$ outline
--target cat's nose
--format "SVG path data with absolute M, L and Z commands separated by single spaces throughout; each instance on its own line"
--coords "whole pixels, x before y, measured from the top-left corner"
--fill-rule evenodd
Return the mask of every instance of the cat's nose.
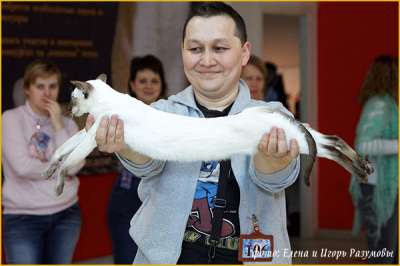
M 72 106 L 75 106 L 77 103 L 77 98 L 73 96 L 71 96 L 71 100 Z

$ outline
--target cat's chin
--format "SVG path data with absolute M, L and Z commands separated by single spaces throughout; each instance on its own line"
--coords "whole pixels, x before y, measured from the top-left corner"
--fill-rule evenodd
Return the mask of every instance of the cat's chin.
M 73 107 L 71 111 L 72 115 L 76 117 L 79 117 L 83 115 L 84 113 L 79 110 L 79 108 L 75 107 Z

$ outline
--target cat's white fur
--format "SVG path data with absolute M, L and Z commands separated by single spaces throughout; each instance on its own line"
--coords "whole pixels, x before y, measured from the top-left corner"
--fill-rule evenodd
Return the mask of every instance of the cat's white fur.
M 124 138 L 127 145 L 133 150 L 154 159 L 184 161 L 202 161 L 226 159 L 236 154 L 246 154 L 251 155 L 256 153 L 258 145 L 264 133 L 269 132 L 272 127 L 279 127 L 284 130 L 288 144 L 291 139 L 296 139 L 300 148 L 300 153 L 309 154 L 309 147 L 304 133 L 299 128 L 299 123 L 280 110 L 275 110 L 265 106 L 248 108 L 239 114 L 216 118 L 197 118 L 178 115 L 157 110 L 128 95 L 117 92 L 100 79 L 86 81 L 95 89 L 89 92 L 89 97 L 85 98 L 83 92 L 77 88 L 71 93 L 74 104 L 72 112 L 76 117 L 90 112 L 95 119 L 93 126 L 87 131 L 83 129 L 75 135 L 58 149 L 52 159 L 53 165 L 46 174 L 51 176 L 58 167 L 60 171 L 58 175 L 83 159 L 96 147 L 95 135 L 102 117 L 116 114 L 124 121 Z M 327 142 L 323 135 L 307 126 L 317 145 L 317 156 L 334 159 L 324 147 Z M 57 184 L 58 190 L 62 189 L 62 181 L 59 177 Z M 65 156 L 65 160 L 61 161 Z

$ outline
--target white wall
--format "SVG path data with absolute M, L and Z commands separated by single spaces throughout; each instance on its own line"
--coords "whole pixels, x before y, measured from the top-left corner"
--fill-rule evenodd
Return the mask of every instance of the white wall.
M 263 12 L 262 7 L 263 3 L 253 3 L 246 2 L 248 3 L 232 2 L 226 2 L 229 4 L 242 16 L 245 21 L 247 29 L 248 40 L 252 46 L 251 51 L 253 54 L 261 56 L 263 44 L 263 29 L 262 25 L 263 21 Z

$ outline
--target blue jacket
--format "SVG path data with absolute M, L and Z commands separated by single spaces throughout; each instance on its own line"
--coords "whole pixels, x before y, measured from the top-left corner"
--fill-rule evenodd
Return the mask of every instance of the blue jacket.
M 187 163 L 153 160 L 144 165 L 136 165 L 126 159 L 119 157 L 124 166 L 135 175 L 142 179 L 138 189 L 139 197 L 144 202 L 131 221 L 130 234 L 139 247 L 134 263 L 153 264 L 159 264 L 163 263 L 176 264 L 180 254 L 185 229 L 192 205 L 201 165 L 200 161 Z M 284 189 L 294 183 L 298 175 L 300 166 L 299 159 L 293 161 L 285 170 L 269 175 L 263 175 L 254 168 L 252 156 L 236 155 L 231 158 L 232 168 L 240 189 L 240 198 L 239 215 L 241 234 L 250 234 L 254 229 L 250 218 L 253 213 L 258 217 L 261 233 L 268 235 L 273 235 L 276 254 L 271 263 L 277 263 L 284 264 L 291 263 L 290 252 L 290 245 L 286 225 L 285 193 Z M 183 91 L 165 100 L 159 100 L 152 106 L 163 111 L 194 117 L 204 117 L 197 107 L 194 98 L 193 90 L 191 85 Z M 251 100 L 249 90 L 244 82 L 240 80 L 239 94 L 228 115 L 236 114 L 249 107 L 263 105 L 277 106 L 288 112 L 279 102 L 265 102 Z

